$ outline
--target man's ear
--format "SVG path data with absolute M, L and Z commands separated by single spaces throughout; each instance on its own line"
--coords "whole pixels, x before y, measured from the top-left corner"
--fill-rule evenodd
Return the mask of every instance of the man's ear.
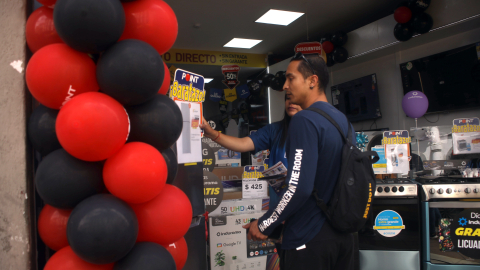
M 314 87 L 319 84 L 319 79 L 317 75 L 312 75 L 311 77 L 310 75 L 309 82 L 310 86 L 309 84 L 310 89 L 316 88 Z

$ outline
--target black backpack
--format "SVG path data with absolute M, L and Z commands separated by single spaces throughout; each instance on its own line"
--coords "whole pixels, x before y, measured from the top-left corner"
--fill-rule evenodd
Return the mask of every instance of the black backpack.
M 342 158 L 339 176 L 331 198 L 328 204 L 318 197 L 318 193 L 315 187 L 312 193 L 317 201 L 317 205 L 323 210 L 331 226 L 338 231 L 349 233 L 356 232 L 363 228 L 370 212 L 374 193 L 376 188 L 376 182 L 372 164 L 379 160 L 378 153 L 371 151 L 361 152 L 356 146 L 356 142 L 351 142 L 350 138 L 352 134 L 351 124 L 348 121 L 348 133 L 346 138 L 345 136 L 337 123 L 326 113 L 319 109 L 310 107 L 306 109 L 312 111 L 319 113 L 332 123 L 339 131 L 345 143 L 342 150 Z

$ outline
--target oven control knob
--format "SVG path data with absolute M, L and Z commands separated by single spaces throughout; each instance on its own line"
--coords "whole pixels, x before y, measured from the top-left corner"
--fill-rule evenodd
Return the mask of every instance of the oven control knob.
M 470 188 L 467 188 L 465 189 L 465 193 L 468 193 L 466 194 L 471 193 L 471 189 Z
M 438 189 L 437 193 L 439 194 L 443 194 L 443 189 L 441 188 L 439 189 Z
M 435 190 L 436 189 L 432 188 L 428 191 L 432 194 L 435 194 Z
M 390 192 L 390 188 L 389 187 L 386 187 L 384 188 L 385 192 L 388 192 L 386 193 Z
M 377 192 L 381 193 L 382 191 L 383 193 L 383 188 L 382 187 L 378 187 L 377 190 Z
M 446 192 L 447 194 L 451 194 L 452 193 L 452 189 L 451 188 L 447 188 Z
M 399 192 L 404 192 L 405 188 L 402 186 L 399 187 Z
M 476 188 L 472 191 L 475 193 L 479 193 L 479 189 L 477 188 Z
M 397 187 L 392 187 L 392 192 L 397 192 Z

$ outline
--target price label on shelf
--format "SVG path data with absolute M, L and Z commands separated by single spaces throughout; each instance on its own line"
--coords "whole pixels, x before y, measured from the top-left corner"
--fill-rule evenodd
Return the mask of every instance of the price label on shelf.
M 263 198 L 268 196 L 268 184 L 265 180 L 251 179 L 243 179 L 242 182 L 242 197 L 245 198 Z

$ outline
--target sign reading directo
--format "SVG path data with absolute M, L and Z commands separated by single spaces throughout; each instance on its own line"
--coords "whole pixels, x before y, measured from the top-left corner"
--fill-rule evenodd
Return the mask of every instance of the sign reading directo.
M 267 68 L 266 55 L 262 54 L 235 53 L 229 52 L 204 51 L 194 50 L 172 49 L 161 56 L 165 62 L 169 64 L 186 64 L 209 65 L 216 65 L 220 66 L 234 64 L 243 67 L 250 67 Z

